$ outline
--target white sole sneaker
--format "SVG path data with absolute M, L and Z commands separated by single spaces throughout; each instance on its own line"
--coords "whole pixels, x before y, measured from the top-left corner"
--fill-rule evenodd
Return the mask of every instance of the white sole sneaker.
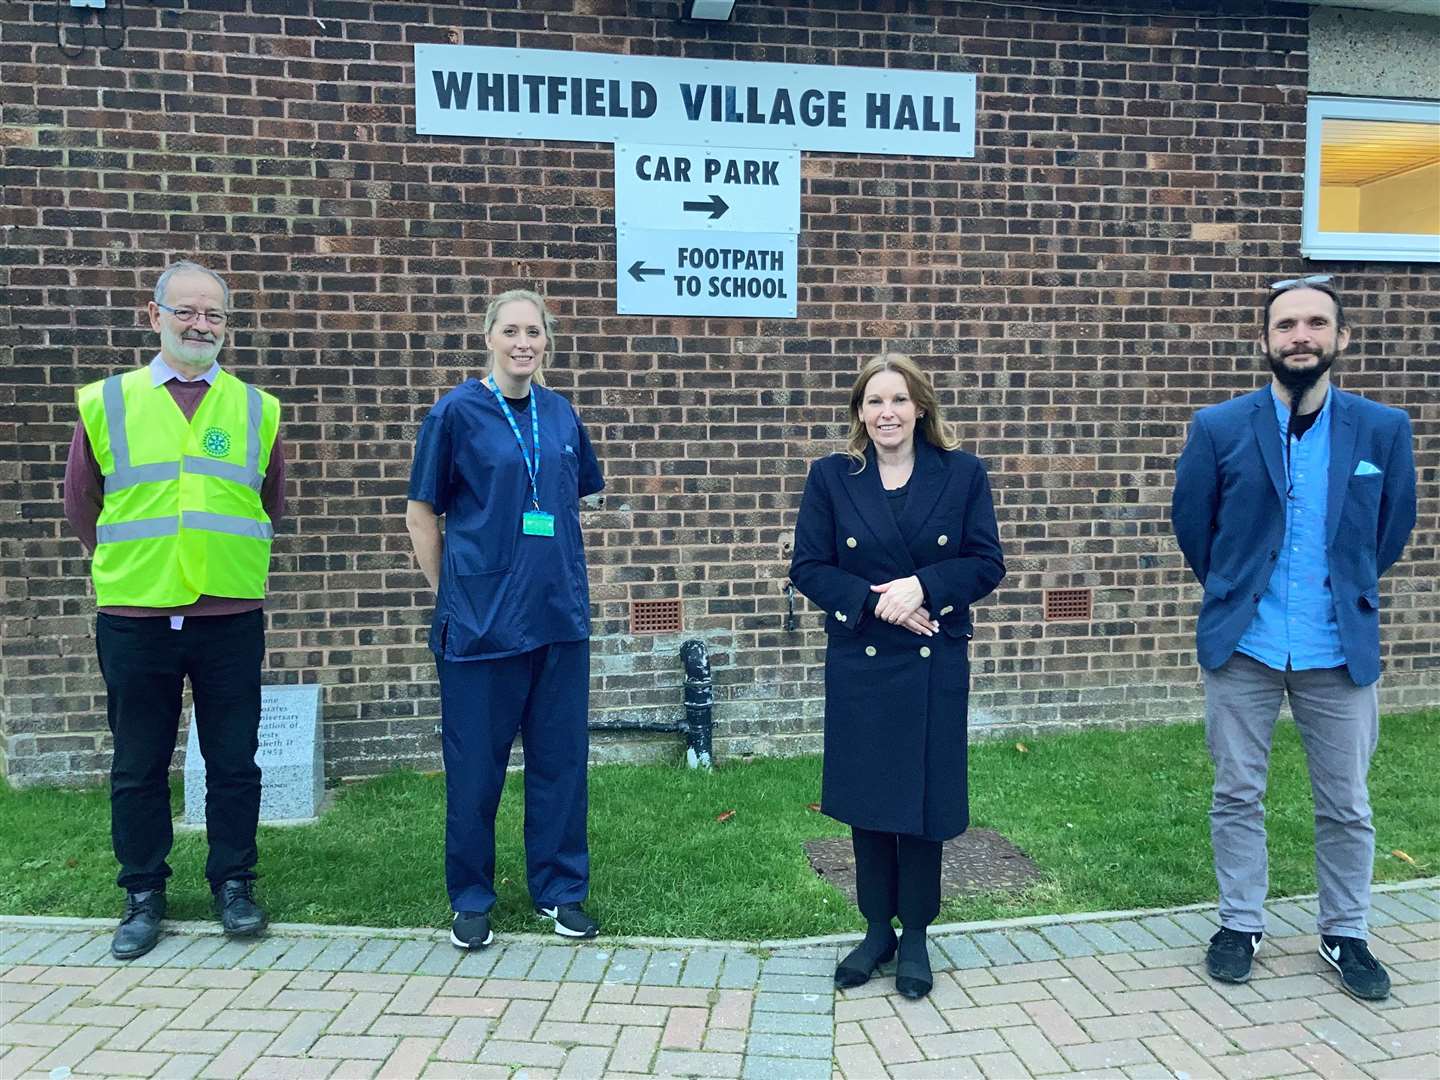
M 452 927 L 450 934 L 450 938 L 451 942 L 455 947 L 466 950 L 476 949 L 485 947 L 491 944 L 495 937 L 493 929 L 488 931 L 485 940 L 477 945 L 473 945 L 458 938 L 455 934 Z
M 574 930 L 563 925 L 558 919 L 559 909 L 541 907 L 536 912 L 537 918 L 553 923 L 555 933 L 562 936 L 579 939 L 597 936 L 598 930 L 592 933 Z

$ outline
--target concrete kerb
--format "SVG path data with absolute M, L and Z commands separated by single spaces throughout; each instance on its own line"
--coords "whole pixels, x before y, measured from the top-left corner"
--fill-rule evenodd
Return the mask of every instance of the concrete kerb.
M 1172 907 L 1149 909 L 1127 909 L 1018 917 L 931 925 L 927 932 L 930 937 L 945 936 L 989 931 L 1040 927 L 1063 924 L 1118 921 L 1191 912 L 1213 911 L 1216 906 L 1213 901 Z M 758 942 L 755 946 L 764 949 L 786 949 L 858 943 L 865 936 L 860 932 L 793 939 L 775 939 Z M 1440 887 L 1440 876 L 1401 882 L 1372 884 L 1372 893 L 1379 893 Z M 1266 905 L 1284 902 L 1298 902 L 1318 899 L 1318 894 L 1311 893 L 1267 900 Z
M 609 936 L 572 943 L 612 950 L 629 947 L 660 949 L 721 949 L 771 952 L 846 946 L 861 941 L 862 932 L 818 936 L 747 941 L 639 936 Z M 1043 915 L 931 925 L 928 933 L 933 937 L 1066 924 L 1115 921 L 1214 910 L 1213 902 L 1168 907 Z M 385 928 L 296 923 L 272 923 L 267 932 L 272 936 L 357 938 L 425 941 L 435 943 L 448 941 L 447 929 Z M 0 915 L 0 930 L 102 930 L 114 928 L 115 919 L 53 916 Z M 164 927 L 168 933 L 198 936 L 221 936 L 217 922 L 167 920 Z M 504 944 L 554 945 L 573 944 L 553 934 L 521 932 L 504 934 Z M 1385 893 L 1440 887 L 1440 875 L 1427 878 L 1373 885 L 1372 892 Z M 1314 893 L 1275 899 L 1266 903 L 1300 902 L 1318 899 Z

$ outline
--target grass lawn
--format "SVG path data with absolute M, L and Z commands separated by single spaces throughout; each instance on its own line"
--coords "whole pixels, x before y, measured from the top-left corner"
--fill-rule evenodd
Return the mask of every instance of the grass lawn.
M 591 769 L 592 909 L 610 933 L 747 939 L 857 930 L 860 916 L 844 897 L 811 873 L 800 844 L 808 838 L 844 834 L 844 827 L 806 808 L 819 797 L 819 759 L 813 757 L 734 764 L 707 775 L 672 766 L 604 766 Z M 1023 753 L 1009 740 L 972 746 L 970 777 L 973 823 L 1003 832 L 1040 864 L 1047 879 L 1019 895 L 997 894 L 947 903 L 941 918 L 955 920 L 1179 904 L 1214 900 L 1207 818 L 1211 769 L 1200 726 L 1194 724 L 1028 738 Z M 441 926 L 449 920 L 443 882 L 443 780 L 440 776 L 398 773 L 342 788 L 334 808 L 316 826 L 261 829 L 261 895 L 277 921 L 399 926 Z M 0 913 L 110 917 L 119 911 L 105 791 L 0 788 Z M 1434 796 L 1432 754 L 1440 711 L 1386 717 L 1370 780 L 1377 830 L 1377 881 L 1425 877 L 1440 865 L 1440 801 Z M 1278 728 L 1267 805 L 1273 896 L 1314 891 L 1311 798 L 1296 730 L 1288 723 Z M 531 929 L 521 846 L 522 776 L 510 776 L 499 823 L 497 929 Z M 176 919 L 208 917 L 203 836 L 180 834 L 171 858 L 170 913 Z M 1414 858 L 1417 868 L 1390 855 L 1398 847 Z

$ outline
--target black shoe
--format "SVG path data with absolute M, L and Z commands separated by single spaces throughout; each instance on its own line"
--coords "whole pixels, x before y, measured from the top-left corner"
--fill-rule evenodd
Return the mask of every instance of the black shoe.
M 1211 977 L 1224 982 L 1239 983 L 1247 982 L 1250 978 L 1253 958 L 1260 945 L 1263 934 L 1237 931 L 1222 926 L 1212 938 L 1206 956 L 1207 969 Z
M 1339 973 L 1343 988 L 1354 997 L 1369 1001 L 1385 1000 L 1390 994 L 1391 983 L 1387 972 L 1370 951 L 1364 939 L 1339 936 L 1320 935 L 1319 955 Z
M 907 928 L 899 943 L 899 956 L 896 967 L 895 985 L 898 992 L 907 999 L 917 1000 L 927 996 L 933 986 L 933 977 L 931 969 L 925 932 L 923 928 L 918 930 Z
M 925 961 L 906 959 L 899 960 L 896 968 L 895 985 L 898 992 L 904 997 L 911 1000 L 917 1000 L 926 997 L 933 987 L 933 976 L 927 957 Z
M 134 959 L 147 953 L 155 947 L 159 939 L 161 922 L 166 912 L 166 894 L 163 888 L 149 891 L 128 892 L 125 911 L 112 939 L 111 953 L 114 958 L 123 960 Z
M 491 928 L 488 913 L 476 912 L 455 912 L 449 937 L 453 945 L 462 949 L 480 949 L 490 944 L 494 939 L 494 934 Z
M 865 984 L 883 964 L 887 963 L 896 955 L 897 941 L 892 929 L 887 938 L 882 929 L 870 931 L 864 941 L 842 959 L 835 969 L 834 984 L 837 989 L 849 989 Z
M 253 899 L 253 879 L 233 879 L 221 883 L 213 892 L 213 907 L 220 919 L 225 935 L 233 937 L 244 937 L 257 935 L 268 926 L 268 918 L 265 912 Z
M 555 933 L 570 938 L 585 939 L 597 937 L 600 929 L 599 924 L 586 913 L 578 902 L 553 906 L 536 905 L 535 911 L 539 918 L 553 921 Z

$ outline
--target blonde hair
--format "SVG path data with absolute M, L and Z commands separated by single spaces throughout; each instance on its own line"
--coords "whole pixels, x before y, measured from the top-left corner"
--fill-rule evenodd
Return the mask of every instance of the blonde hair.
M 554 317 L 549 311 L 542 296 L 533 290 L 519 288 L 506 291 L 496 296 L 489 302 L 484 317 L 483 332 L 488 344 L 488 337 L 497 320 L 501 307 L 507 303 L 515 301 L 523 301 L 531 303 L 540 315 L 550 349 L 553 348 L 556 323 Z M 541 368 L 537 366 L 531 381 L 542 386 L 546 385 Z
M 866 386 L 875 375 L 885 371 L 894 371 L 904 378 L 908 391 L 920 414 L 916 422 L 916 429 L 931 445 L 947 450 L 955 449 L 960 443 L 943 417 L 938 399 L 931 380 L 912 359 L 900 353 L 884 353 L 874 357 L 863 366 L 851 391 L 849 404 L 851 427 L 845 453 L 858 464 L 857 473 L 866 466 L 866 452 L 871 442 L 860 414 Z

